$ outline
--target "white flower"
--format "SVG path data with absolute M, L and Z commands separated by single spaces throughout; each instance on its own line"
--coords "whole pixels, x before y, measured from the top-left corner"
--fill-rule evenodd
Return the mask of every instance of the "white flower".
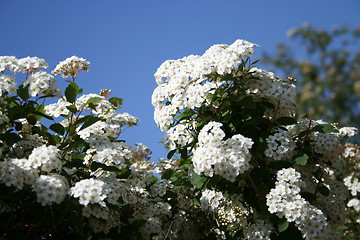
M 55 79 L 52 75 L 47 73 L 43 71 L 39 71 L 35 73 L 30 75 L 24 83 L 29 85 L 29 92 L 31 96 L 35 96 L 40 94 L 44 96 L 49 95 L 55 95 L 59 97 L 61 95 L 60 91 L 56 86 L 56 81 Z
M 97 203 L 101 205 L 101 206 L 105 206 L 105 204 L 104 200 L 106 197 L 106 189 L 105 182 L 95 179 L 90 178 L 92 179 L 84 179 L 76 183 L 75 186 L 70 189 L 70 193 L 73 197 L 78 198 L 79 198 L 79 203 L 85 206 L 86 206 L 90 203 Z
M 16 72 L 18 68 L 18 59 L 16 57 L 12 56 L 0 56 L 0 73 L 6 71 L 4 70 L 8 69 L 13 72 Z
M 25 57 L 27 58 L 22 58 L 18 60 L 18 67 L 17 71 L 25 73 L 33 73 L 39 70 L 40 69 L 49 67 L 48 66 L 48 64 L 44 61 L 46 60 L 36 57 Z
M 90 66 L 90 62 L 86 61 L 84 58 L 80 58 L 75 56 L 73 56 L 59 63 L 56 67 L 52 72 L 52 73 L 56 75 L 60 75 L 64 78 L 73 77 L 73 78 L 77 76 L 80 71 L 88 71 Z
M 1 92 L 6 91 L 10 93 L 11 94 L 15 94 L 16 92 L 16 78 L 12 76 L 8 75 L 0 75 L 0 93 L 3 93 Z
M 53 202 L 60 203 L 64 200 L 67 194 L 69 188 L 68 185 L 66 178 L 60 175 L 54 174 L 50 174 L 52 175 L 42 175 L 38 178 L 36 180 L 34 184 L 33 185 L 33 190 L 36 192 L 37 196 L 37 201 L 41 203 L 43 206 L 47 205 L 51 205 Z
M 50 146 L 43 145 L 43 146 L 38 147 L 33 149 L 33 150 L 28 159 L 27 166 L 32 169 L 41 168 L 42 171 L 49 172 L 54 169 L 61 169 L 61 163 L 59 149 L 55 146 L 50 145 Z

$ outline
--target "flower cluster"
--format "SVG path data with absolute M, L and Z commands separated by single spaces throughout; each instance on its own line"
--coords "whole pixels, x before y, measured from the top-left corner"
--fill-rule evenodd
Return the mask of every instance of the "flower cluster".
M 164 137 L 163 137 L 162 141 L 167 149 L 169 150 L 173 150 L 177 148 L 178 147 L 184 147 L 193 141 L 194 139 L 192 134 L 193 130 L 192 131 L 193 127 L 190 123 L 183 122 L 185 123 L 180 123 L 177 125 L 167 130 Z
M 266 156 L 275 160 L 279 160 L 284 159 L 288 160 L 289 159 L 293 156 L 293 151 L 296 147 L 296 145 L 293 139 L 291 138 L 293 137 L 291 133 L 290 132 L 279 129 L 279 131 L 278 132 L 274 134 L 269 136 L 266 140 L 268 148 L 266 149 L 265 154 Z
M 38 147 L 33 149 L 32 153 L 30 155 L 26 164 L 26 167 L 31 169 L 41 168 L 41 170 L 46 172 L 50 172 L 54 169 L 60 169 L 62 164 L 60 158 L 59 149 L 55 146 L 50 145 L 50 146 L 43 145 L 43 146 Z
M 37 201 L 43 205 L 43 206 L 47 205 L 51 205 L 53 202 L 60 203 L 64 200 L 68 193 L 69 187 L 66 178 L 61 175 L 56 174 L 52 174 L 50 175 L 42 175 L 38 177 L 33 185 L 33 189 L 37 195 Z
M 201 205 L 202 208 L 207 211 L 213 211 L 219 207 L 221 202 L 224 198 L 223 194 L 214 190 L 211 190 L 207 189 L 202 192 L 202 195 L 200 199 Z
M 154 91 L 152 98 L 152 102 L 155 108 L 154 117 L 155 121 L 162 131 L 166 130 L 172 122 L 172 115 L 177 113 L 181 109 L 187 108 L 192 109 L 196 108 L 209 101 L 208 95 L 214 93 L 216 89 L 222 85 L 223 80 L 214 81 L 210 81 L 209 75 L 214 74 L 224 75 L 225 74 L 232 74 L 233 71 L 245 58 L 253 55 L 253 47 L 258 45 L 242 40 L 238 40 L 230 45 L 221 44 L 215 45 L 210 48 L 201 56 L 196 56 L 192 55 L 181 59 L 165 61 L 158 69 L 154 76 L 159 86 Z
M 275 183 L 275 188 L 271 189 L 270 191 L 266 196 L 268 209 L 270 213 L 276 213 L 280 218 L 285 217 L 288 222 L 295 222 L 296 225 L 302 233 L 305 239 L 323 239 L 328 237 L 332 234 L 328 225 L 326 217 L 322 211 L 308 203 L 300 194 L 301 188 L 303 183 L 301 180 L 301 175 L 293 168 L 288 168 L 277 171 L 277 180 Z
M 254 224 L 250 225 L 245 231 L 244 234 L 247 240 L 265 240 L 270 239 L 270 236 L 273 231 L 273 227 L 271 223 L 263 221 L 264 220 L 257 220 Z
M 254 142 L 250 138 L 245 137 L 240 134 L 234 135 L 231 139 L 223 140 L 225 134 L 221 129 L 222 123 L 210 122 L 202 128 L 198 137 L 199 142 L 197 147 L 194 152 L 193 161 L 195 172 L 199 174 L 202 173 L 207 176 L 212 177 L 214 173 L 223 177 L 228 180 L 233 182 L 240 173 L 243 173 L 250 168 L 249 161 L 251 157 L 249 150 Z
M 35 73 L 30 75 L 24 83 L 24 84 L 29 85 L 29 91 L 30 95 L 34 97 L 35 96 L 40 95 L 40 94 L 44 96 L 56 95 L 58 97 L 62 96 L 61 95 L 60 91 L 56 86 L 56 81 L 54 77 L 50 74 L 47 73 L 43 71 L 39 71 Z
M 285 116 L 295 116 L 295 95 L 296 97 L 295 86 L 291 78 L 287 79 L 281 79 L 273 73 L 254 67 L 249 71 L 252 73 L 252 79 L 245 82 L 245 86 L 248 88 L 247 92 L 254 95 L 255 99 L 259 100 L 264 99 L 270 103 L 274 105 L 274 109 L 267 109 L 266 116 L 270 118 L 275 118 Z
M 4 183 L 7 186 L 13 186 L 17 188 L 18 189 L 22 189 L 25 183 L 26 184 L 32 184 L 37 176 L 37 174 L 35 171 L 27 170 L 24 165 L 26 161 L 26 159 L 8 159 L 8 160 L 0 162 L 0 182 Z
M 71 195 L 75 197 L 75 198 L 79 198 L 79 203 L 85 206 L 86 206 L 90 203 L 97 203 L 103 206 L 105 206 L 104 200 L 106 197 L 106 191 L 107 193 L 106 185 L 103 181 L 90 178 L 92 179 L 85 179 L 80 181 L 75 184 L 75 186 L 70 189 L 71 193 Z
M 350 192 L 352 197 L 348 202 L 347 205 L 348 207 L 352 207 L 355 211 L 360 213 L 360 201 L 358 197 L 358 196 L 360 193 L 360 182 L 358 176 L 353 172 L 348 176 L 344 178 L 344 183 Z M 360 222 L 360 218 L 356 220 L 359 224 Z
M 81 70 L 82 71 L 88 71 L 90 67 L 90 63 L 83 58 L 80 58 L 76 56 L 73 56 L 59 63 L 56 67 L 52 72 L 53 74 L 63 76 L 61 77 L 66 78 L 70 77 L 75 78 Z
M 12 56 L 0 56 L 0 71 L 1 73 L 5 72 L 6 69 L 8 69 L 12 72 L 17 72 L 18 64 L 18 59 L 16 57 Z

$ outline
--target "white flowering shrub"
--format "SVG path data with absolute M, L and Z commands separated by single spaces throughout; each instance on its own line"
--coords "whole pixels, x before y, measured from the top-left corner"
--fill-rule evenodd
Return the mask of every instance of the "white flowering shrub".
M 158 180 L 154 175 L 157 171 L 154 164 L 150 162 L 150 150 L 141 143 L 132 148 L 121 139 L 121 134 L 126 128 L 137 125 L 139 119 L 127 113 L 118 113 L 123 99 L 110 96 L 111 90 L 101 90 L 99 94 L 83 94 L 76 82 L 79 72 L 89 70 L 90 63 L 84 59 L 74 56 L 59 63 L 51 74 L 44 71 L 48 66 L 44 59 L 29 57 L 21 59 L 11 56 L 0 57 L 0 223 L 0 239 L 85 239 L 110 237 L 114 239 L 131 239 L 148 238 L 153 234 L 159 234 L 163 227 L 163 222 L 171 216 L 171 207 L 168 202 L 164 201 L 167 190 L 173 187 L 169 180 Z M 56 85 L 56 79 L 53 74 L 62 76 L 61 81 L 69 81 L 68 85 L 63 93 Z
M 162 169 L 162 177 L 172 183 L 176 199 L 173 209 L 173 217 L 182 216 L 185 221 L 193 224 L 191 236 L 185 236 L 189 225 L 170 225 L 166 236 L 170 239 L 331 239 L 341 239 L 341 231 L 348 222 L 349 207 L 359 212 L 359 179 L 352 175 L 346 176 L 350 161 L 343 155 L 345 138 L 353 136 L 357 132 L 357 128 L 347 127 L 341 128 L 336 125 L 320 120 L 307 119 L 296 116 L 295 93 L 294 79 L 281 79 L 273 73 L 256 68 L 250 59 L 257 45 L 243 40 L 238 40 L 230 45 L 221 44 L 210 47 L 203 55 L 197 56 L 192 55 L 176 60 L 165 61 L 158 69 L 154 76 L 158 85 L 153 94 L 154 119 L 158 126 L 165 134 L 163 141 L 169 152 L 166 167 Z
M 44 71 L 49 66 L 44 59 L 29 57 L 21 59 L 11 56 L 0 56 L 0 239 L 236 239 L 339 239 L 343 236 L 356 240 L 360 232 L 360 176 L 359 171 L 360 147 L 348 144 L 344 146 L 346 138 L 355 135 L 358 129 L 351 127 L 342 127 L 319 120 L 300 118 L 296 115 L 294 79 L 280 79 L 274 74 L 258 68 L 250 60 L 257 45 L 243 40 L 238 40 L 230 45 L 220 44 L 212 46 L 201 56 L 192 55 L 176 60 L 165 61 L 154 74 L 158 85 L 152 96 L 155 122 L 164 133 L 163 143 L 169 152 L 167 157 L 154 162 L 150 161 L 151 150 L 140 143 L 130 147 L 120 136 L 126 128 L 137 125 L 139 119 L 127 113 L 118 113 L 123 99 L 111 96 L 111 90 L 101 90 L 99 94 L 84 94 L 76 82 L 80 73 L 91 69 L 88 60 L 74 56 L 59 63 L 51 73 Z M 63 93 L 56 85 L 56 74 L 69 83 Z

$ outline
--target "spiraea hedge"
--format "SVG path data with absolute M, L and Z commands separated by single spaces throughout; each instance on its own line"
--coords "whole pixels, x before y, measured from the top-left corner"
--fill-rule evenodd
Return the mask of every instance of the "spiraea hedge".
M 76 80 L 80 72 L 89 70 L 90 62 L 74 56 L 59 63 L 51 73 L 45 72 L 47 65 L 44 59 L 33 57 L 18 59 L 11 56 L 0 57 L 0 144 L 0 221 L 0 234 L 3 239 L 281 239 L 341 239 L 346 236 L 355 238 L 358 228 L 360 205 L 359 165 L 359 147 L 344 142 L 356 133 L 357 129 L 296 115 L 294 78 L 281 79 L 273 73 L 257 68 L 251 58 L 257 45 L 243 40 L 238 40 L 230 45 L 220 44 L 212 46 L 202 55 L 192 55 L 176 60 L 165 61 L 154 74 L 158 87 L 153 91 L 154 121 L 165 134 L 162 140 L 169 153 L 166 158 L 150 162 L 150 150 L 144 145 L 129 146 L 121 136 L 123 129 L 137 125 L 139 119 L 127 113 L 118 113 L 123 99 L 111 96 L 111 90 L 101 90 L 99 94 L 83 94 Z M 57 87 L 54 75 L 58 75 L 69 84 L 63 92 Z

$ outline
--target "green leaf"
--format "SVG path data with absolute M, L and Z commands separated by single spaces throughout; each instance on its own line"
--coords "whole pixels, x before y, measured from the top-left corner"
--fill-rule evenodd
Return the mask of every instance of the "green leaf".
M 229 114 L 231 114 L 231 109 L 227 109 L 227 110 L 221 113 L 222 117 L 225 117 Z
M 15 129 L 16 131 L 20 131 L 22 128 L 22 123 L 20 122 L 15 122 Z
M 100 97 L 93 97 L 89 99 L 88 100 L 85 104 L 86 105 L 91 103 L 92 104 L 98 104 L 99 103 L 104 99 Z
M 162 177 L 161 175 L 162 179 L 170 179 L 174 172 L 172 169 L 167 169 L 162 175 Z
M 99 118 L 91 115 L 87 115 L 89 116 L 85 116 L 85 117 L 81 119 L 87 118 L 86 119 L 84 123 L 81 127 L 79 131 L 80 131 L 90 126 L 100 120 Z
M 322 194 L 322 195 L 327 197 L 327 195 L 328 197 L 330 193 L 330 189 L 324 185 L 321 185 L 318 189 L 319 193 Z
M 183 148 L 179 150 L 180 154 L 180 157 L 183 159 L 187 159 L 188 155 L 187 148 Z
M 37 121 L 36 117 L 32 114 L 31 114 L 27 116 L 26 119 L 27 120 L 29 124 L 34 125 L 38 122 Z
M 79 89 L 78 85 L 74 82 L 70 82 L 66 89 L 65 90 L 65 96 L 68 102 L 73 103 L 75 102 L 77 94 L 79 93 Z
M 316 195 L 312 194 L 314 193 L 306 192 L 302 192 L 300 193 L 301 197 L 302 197 L 306 200 L 311 203 L 312 202 L 316 200 L 317 199 Z
M 17 94 L 21 99 L 25 101 L 29 99 L 30 98 L 29 91 L 29 85 L 26 85 L 25 87 L 22 85 L 20 85 L 17 90 Z
M 49 144 L 53 145 L 57 145 L 58 144 L 61 142 L 61 138 L 59 136 L 50 134 L 51 133 L 47 133 L 47 137 L 49 142 Z
M 229 74 L 226 75 L 221 78 L 221 81 L 235 81 L 236 80 L 235 77 Z
M 256 103 L 254 102 L 252 97 L 251 96 L 248 96 L 244 97 L 241 101 L 240 99 L 240 104 L 244 106 L 245 108 L 250 109 L 255 109 L 256 107 Z
M 33 115 L 37 115 L 35 116 L 38 121 L 43 117 L 44 117 L 50 120 L 53 120 L 53 117 L 50 116 L 45 114 L 45 113 L 39 111 L 35 111 L 34 113 L 33 111 Z
M 174 149 L 170 151 L 167 155 L 167 159 L 171 159 L 177 151 L 177 149 Z
M 119 173 L 118 171 L 116 178 L 119 179 L 127 179 L 131 174 L 131 170 L 128 168 L 123 168 L 125 169 L 121 169 Z
M 192 200 L 193 204 L 200 207 L 201 205 L 200 201 L 198 200 L 200 199 L 194 198 Z
M 299 155 L 295 155 L 295 162 L 300 165 L 306 165 L 309 158 L 309 156 L 308 155 L 304 153 L 304 154 Z
M 312 131 L 316 131 L 321 133 L 325 133 L 328 134 L 326 133 L 338 132 L 338 130 L 333 126 L 329 124 L 321 124 L 319 125 L 318 125 L 312 128 Z
M 73 104 L 69 106 L 66 106 L 66 107 L 69 111 L 73 113 L 77 113 L 77 109 L 75 105 Z
M 21 140 L 21 139 L 17 134 L 7 131 L 9 132 L 3 133 L 5 134 L 0 134 L 0 140 L 1 140 L 7 143 L 7 145 L 11 146 L 12 145 L 17 142 Z
M 63 165 L 64 167 L 73 168 L 81 168 L 86 166 L 83 163 L 83 159 L 72 159 L 72 160 L 67 162 Z
M 49 128 L 56 133 L 61 134 L 59 135 L 64 135 L 65 131 L 65 130 L 64 126 L 59 123 L 57 123 L 50 125 L 50 127 Z
M 181 119 L 179 118 L 184 118 L 192 116 L 194 113 L 194 111 L 190 109 L 185 109 L 185 111 L 179 115 L 175 117 L 177 118 Z
M 206 177 L 199 175 L 195 173 L 194 174 L 192 177 L 191 182 L 195 187 L 200 188 L 203 186 L 207 179 Z
M 292 125 L 297 124 L 297 120 L 296 122 L 295 118 L 289 117 L 281 117 L 275 120 L 281 125 Z
M 278 224 L 278 228 L 279 232 L 283 232 L 284 231 L 288 228 L 289 224 L 289 222 L 285 219 L 281 219 L 280 223 Z
M 122 105 L 123 99 L 117 97 L 113 97 L 109 99 L 109 102 L 117 108 L 115 109 L 120 109 Z
M 91 171 L 95 171 L 100 168 L 107 171 L 114 172 L 120 172 L 120 168 L 119 170 L 118 168 L 114 166 L 110 166 L 97 162 L 92 162 L 91 167 L 90 166 Z

